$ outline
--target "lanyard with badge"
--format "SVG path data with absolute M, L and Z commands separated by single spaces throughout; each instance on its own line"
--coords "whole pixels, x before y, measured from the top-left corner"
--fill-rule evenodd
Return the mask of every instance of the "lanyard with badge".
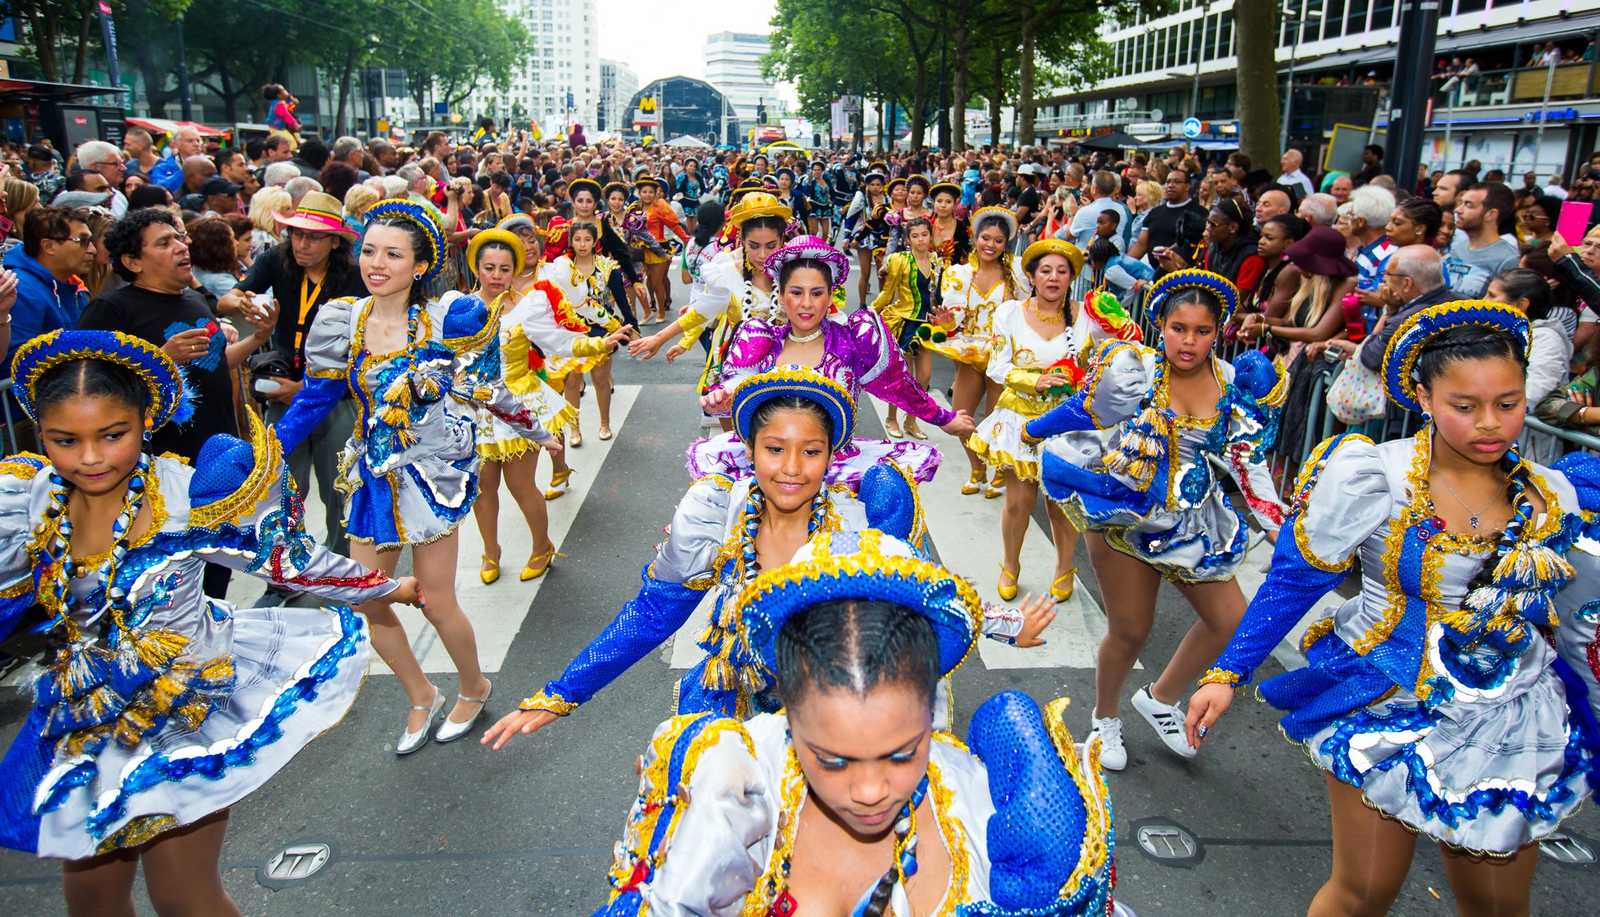
M 300 286 L 299 308 L 294 341 L 294 364 L 297 369 L 301 367 L 303 342 L 307 330 L 308 316 L 320 296 L 327 275 L 313 286 L 309 285 L 309 274 L 303 274 Z

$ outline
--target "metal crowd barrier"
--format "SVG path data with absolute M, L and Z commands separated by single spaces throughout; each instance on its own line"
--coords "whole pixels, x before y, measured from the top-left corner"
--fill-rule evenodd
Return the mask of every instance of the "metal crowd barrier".
M 3 417 L 5 436 L 5 454 L 10 455 L 20 452 L 11 405 L 12 401 L 10 394 L 13 383 L 10 378 L 0 379 L 0 413 Z

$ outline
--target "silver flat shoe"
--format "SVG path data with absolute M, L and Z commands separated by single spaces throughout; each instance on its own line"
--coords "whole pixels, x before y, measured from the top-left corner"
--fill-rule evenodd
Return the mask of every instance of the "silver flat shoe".
M 433 700 L 429 706 L 411 705 L 410 711 L 427 711 L 428 715 L 422 727 L 416 731 L 404 731 L 396 745 L 395 752 L 397 756 L 404 756 L 413 753 L 426 744 L 433 722 L 441 713 L 445 700 L 442 692 L 435 686 Z
M 451 742 L 461 738 L 469 733 L 477 722 L 485 715 L 487 702 L 492 695 L 493 687 L 492 682 L 488 691 L 480 698 L 458 694 L 458 700 L 480 704 L 478 711 L 467 721 L 458 723 L 451 720 L 447 716 L 443 719 L 434 735 L 434 741 L 442 744 Z

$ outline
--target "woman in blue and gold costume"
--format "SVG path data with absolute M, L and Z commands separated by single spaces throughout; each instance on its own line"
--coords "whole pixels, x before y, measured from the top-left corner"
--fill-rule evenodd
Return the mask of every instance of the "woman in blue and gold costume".
M 1115 876 L 1110 798 L 1097 764 L 1098 745 L 1076 746 L 1063 720 L 1065 697 L 1041 709 L 1020 691 L 998 694 L 976 709 L 965 744 L 934 726 L 936 684 L 964 661 L 978 636 L 981 605 L 971 586 L 887 534 L 869 531 L 821 533 L 783 566 L 764 572 L 742 589 L 737 610 L 747 624 L 749 644 L 763 667 L 774 673 L 782 709 L 741 721 L 704 712 L 674 717 L 658 727 L 642 760 L 641 779 L 610 873 L 610 898 L 594 913 L 608 917 L 645 914 L 766 915 L 812 914 L 1129 915 L 1112 898 Z
M 740 718 L 774 707 L 769 675 L 751 655 L 731 599 L 762 570 L 783 565 L 814 533 L 877 527 L 917 541 L 925 534 L 920 506 L 907 472 L 886 461 L 863 476 L 858 492 L 825 483 L 832 453 L 850 443 L 856 407 L 847 390 L 837 382 L 800 367 L 787 367 L 746 379 L 734 394 L 733 423 L 755 457 L 754 474 L 735 481 L 716 474 L 696 481 L 680 502 L 664 541 L 642 574 L 643 588 L 556 679 L 489 730 L 483 741 L 498 748 L 518 732 L 526 735 L 573 711 L 678 630 L 710 589 L 715 597 L 710 624 L 700 643 L 708 655 L 680 679 L 676 706 L 680 712 L 709 711 Z M 1031 646 L 1051 616 L 1039 603 L 1026 603 L 1020 614 L 998 609 L 990 628 L 996 638 Z
M 150 434 L 192 412 L 179 370 L 164 352 L 132 336 L 112 332 L 56 331 L 22 344 L 14 361 L 15 397 L 39 431 L 46 455 L 20 454 L 0 462 L 0 638 L 38 622 L 54 651 L 35 684 L 32 708 L 0 765 L 0 845 L 64 862 L 66 909 L 73 915 L 132 914 L 132 887 L 141 862 L 151 899 L 186 913 L 239 914 L 223 887 L 218 862 L 231 806 L 264 784 L 311 740 L 340 722 L 354 700 L 367 666 L 368 640 L 360 618 L 344 604 L 372 600 L 420 602 L 416 580 L 396 581 L 319 547 L 303 530 L 302 505 L 283 461 L 284 450 L 251 414 L 249 442 L 218 434 L 205 443 L 194 465 L 150 451 Z M 207 561 L 257 575 L 285 590 L 310 593 L 341 606 L 330 608 L 240 608 L 201 594 L 202 572 Z
M 1527 317 L 1513 308 L 1485 301 L 1456 301 L 1423 308 L 1398 326 L 1385 354 L 1384 381 L 1391 401 L 1428 419 L 1414 437 L 1376 444 L 1355 434 L 1341 434 L 1321 444 L 1304 467 L 1269 573 L 1232 640 L 1189 702 L 1190 741 L 1200 742 L 1268 654 L 1307 610 L 1357 568 L 1361 590 L 1308 629 L 1302 643 L 1309 664 L 1260 684 L 1260 696 L 1285 713 L 1281 728 L 1324 770 L 1333 827 L 1332 873 L 1309 906 L 1310 914 L 1387 913 L 1409 870 L 1419 833 L 1438 843 L 1461 914 L 1527 914 L 1539 839 L 1549 837 L 1600 783 L 1600 746 L 1594 725 L 1596 582 L 1593 536 L 1581 513 L 1594 507 L 1573 488 L 1597 483 L 1528 462 L 1515 450 L 1527 410 L 1524 391 L 1530 333 Z
M 498 418 L 492 410 L 474 405 L 476 446 L 480 461 L 478 494 L 472 509 L 484 547 L 479 579 L 487 585 L 499 580 L 501 553 L 498 534 L 500 484 L 504 483 L 522 512 L 532 538 L 532 555 L 518 577 L 524 582 L 544 575 L 556 553 L 548 534 L 548 512 L 536 482 L 540 447 L 561 456 L 560 434 L 576 423 L 577 411 L 528 364 L 524 346 L 503 353 L 515 338 L 518 299 L 511 289 L 514 280 L 524 272 L 526 253 L 522 239 L 507 230 L 496 228 L 479 231 L 467 246 L 466 259 L 479 283 L 473 294 L 483 301 L 491 316 L 487 322 L 499 328 L 498 344 L 483 347 L 469 371 L 493 385 L 504 384 L 552 436 L 540 443 L 527 438 L 522 430 Z
M 1213 355 L 1213 346 L 1237 303 L 1237 292 L 1225 278 L 1201 270 L 1169 273 L 1149 290 L 1146 313 L 1160 317 L 1158 347 L 1123 341 L 1101 345 L 1087 383 L 1075 397 L 1025 426 L 1025 437 L 1043 443 L 1042 480 L 1047 495 L 1084 531 L 1107 611 L 1108 631 L 1098 651 L 1093 729 L 1105 742 L 1103 764 L 1118 771 L 1127 763 L 1119 711 L 1122 688 L 1149 634 L 1159 582 L 1163 577 L 1180 589 L 1198 616 L 1160 677 L 1134 694 L 1134 706 L 1175 754 L 1193 758 L 1196 749 L 1183 737 L 1181 695 L 1231 636 L 1246 604 L 1234 577 L 1248 546 L 1249 527 L 1224 490 L 1221 475 L 1234 479 L 1255 517 L 1272 534 L 1284 518 L 1265 461 L 1285 391 L 1282 375 L 1257 353 L 1245 352 L 1231 366 Z
M 360 247 L 359 266 L 370 296 L 330 301 L 320 309 L 306 340 L 307 383 L 275 426 L 285 452 L 291 452 L 342 398 L 353 397 L 357 405 L 357 425 L 341 459 L 341 488 L 347 495 L 345 522 L 354 558 L 370 568 L 393 572 L 402 547 L 411 546 L 415 573 L 430 597 L 424 614 L 437 631 L 460 675 L 457 701 L 434 735 L 436 741 L 455 741 L 471 729 L 492 689 L 479 664 L 474 631 L 455 598 L 456 533 L 479 491 L 472 407 L 481 407 L 538 443 L 550 438 L 538 418 L 500 380 L 478 376 L 493 365 L 477 358 L 498 341 L 499 324 L 480 297 L 458 295 L 430 302 L 422 292 L 439 271 L 445 249 L 444 236 L 425 206 L 397 198 L 372 205 Z M 403 685 L 412 705 L 395 753 L 408 754 L 422 747 L 446 697 L 423 673 L 400 622 L 386 601 L 362 607 L 373 631 L 372 644 Z

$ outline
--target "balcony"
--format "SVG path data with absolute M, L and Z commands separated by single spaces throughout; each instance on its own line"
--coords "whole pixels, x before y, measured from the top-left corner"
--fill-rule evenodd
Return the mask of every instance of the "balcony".
M 1571 101 L 1600 98 L 1600 68 L 1590 62 L 1576 62 L 1546 66 L 1488 71 L 1451 77 L 1441 75 L 1434 78 L 1434 108 L 1451 110 L 1514 105 L 1539 105 L 1545 100 L 1548 87 L 1550 101 Z

